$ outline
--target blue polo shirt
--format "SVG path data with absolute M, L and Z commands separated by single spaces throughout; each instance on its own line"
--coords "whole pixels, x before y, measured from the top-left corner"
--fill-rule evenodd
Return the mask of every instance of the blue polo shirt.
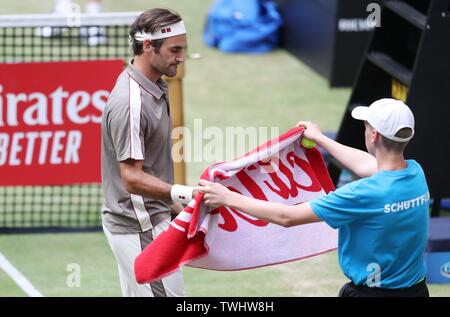
M 373 287 L 392 288 L 402 288 L 409 287 L 422 280 L 425 276 L 424 254 L 428 233 L 429 211 L 429 193 L 424 173 L 419 164 L 413 160 L 407 160 L 407 168 L 396 171 L 380 171 L 370 177 L 361 179 L 346 185 L 328 194 L 310 202 L 311 207 L 318 217 L 334 228 L 339 228 L 339 236 L 338 249 L 340 265 L 345 275 L 357 285 L 365 285 Z

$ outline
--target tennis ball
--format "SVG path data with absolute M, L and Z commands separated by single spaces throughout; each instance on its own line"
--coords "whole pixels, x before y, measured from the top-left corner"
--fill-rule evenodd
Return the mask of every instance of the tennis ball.
M 303 137 L 301 141 L 301 145 L 305 148 L 309 149 L 314 147 L 315 145 L 316 147 L 316 143 L 313 141 L 304 137 Z

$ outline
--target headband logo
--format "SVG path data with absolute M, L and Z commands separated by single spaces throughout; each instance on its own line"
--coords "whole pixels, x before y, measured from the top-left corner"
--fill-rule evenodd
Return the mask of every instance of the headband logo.
M 166 33 L 170 33 L 171 32 L 171 28 L 169 27 L 170 28 L 161 29 L 161 33 L 164 33 L 162 34 Z

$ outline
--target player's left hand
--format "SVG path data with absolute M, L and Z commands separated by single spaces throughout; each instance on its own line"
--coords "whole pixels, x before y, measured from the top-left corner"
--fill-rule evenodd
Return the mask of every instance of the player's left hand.
M 308 121 L 299 121 L 296 126 L 297 127 L 304 127 L 305 129 L 303 136 L 308 139 L 315 142 L 319 139 L 322 134 L 322 133 L 318 125 L 312 122 Z

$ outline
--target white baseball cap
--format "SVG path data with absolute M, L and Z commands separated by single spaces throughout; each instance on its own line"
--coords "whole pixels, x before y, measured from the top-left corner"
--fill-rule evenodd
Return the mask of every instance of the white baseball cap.
M 354 119 L 366 121 L 383 136 L 391 140 L 398 142 L 408 142 L 414 135 L 414 126 L 415 122 L 413 113 L 407 105 L 401 101 L 389 98 L 385 98 L 373 102 L 369 107 L 359 106 L 354 109 L 351 114 Z M 403 139 L 394 135 L 402 128 L 410 128 L 412 132 L 411 136 Z

